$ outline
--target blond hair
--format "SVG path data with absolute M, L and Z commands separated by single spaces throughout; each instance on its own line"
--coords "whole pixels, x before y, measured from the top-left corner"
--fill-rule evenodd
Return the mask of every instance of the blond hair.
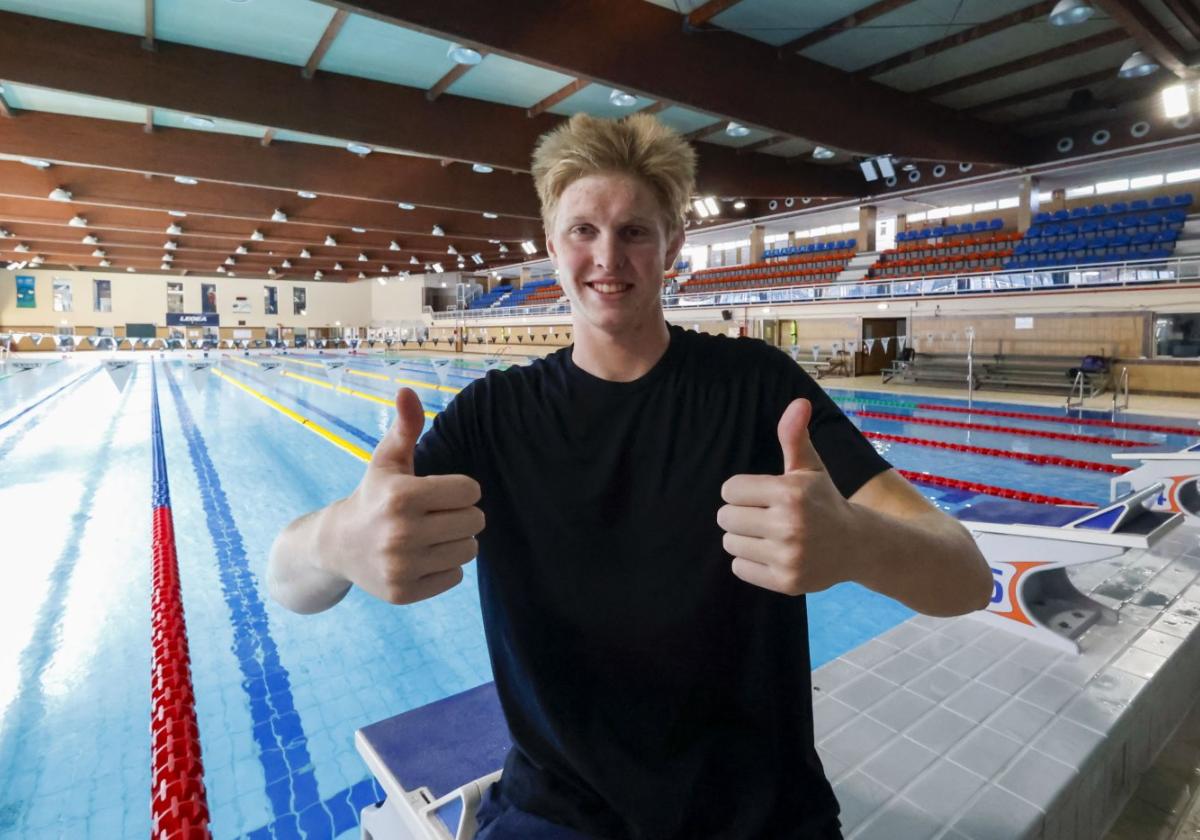
M 558 202 L 565 189 L 577 179 L 591 175 L 615 173 L 633 176 L 651 188 L 662 209 L 668 237 L 680 231 L 695 183 L 696 153 L 685 139 L 651 115 L 635 114 L 619 120 L 602 119 L 576 113 L 567 122 L 542 136 L 534 150 L 532 171 L 541 204 L 544 227 L 550 235 Z

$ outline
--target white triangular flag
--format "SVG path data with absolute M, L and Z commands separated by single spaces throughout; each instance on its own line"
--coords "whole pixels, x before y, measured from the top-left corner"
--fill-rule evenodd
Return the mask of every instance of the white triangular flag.
M 882 347 L 884 353 L 887 354 L 890 342 L 890 337 L 881 337 L 880 340 Z
M 106 370 L 118 391 L 122 391 L 134 372 L 132 362 L 123 360 L 107 360 L 104 364 Z
M 865 351 L 868 356 L 872 354 L 875 342 L 875 338 L 865 338 L 864 341 Z
M 819 357 L 820 349 L 820 344 L 812 344 L 812 351 L 813 361 L 817 361 Z
M 902 351 L 905 347 L 907 342 L 907 335 L 898 335 L 896 338 L 897 342 L 898 350 Z

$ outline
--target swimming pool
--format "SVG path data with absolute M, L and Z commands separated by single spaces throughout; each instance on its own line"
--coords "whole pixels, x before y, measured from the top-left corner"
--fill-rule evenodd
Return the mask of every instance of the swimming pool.
M 337 357 L 350 363 L 341 373 L 326 371 L 327 356 L 291 353 L 287 357 L 225 356 L 218 368 L 196 370 L 184 358 L 154 362 L 213 832 L 215 837 L 353 837 L 359 807 L 380 797 L 351 743 L 355 728 L 490 680 L 473 567 L 460 586 L 428 602 L 397 609 L 354 590 L 338 608 L 316 616 L 295 616 L 269 602 L 263 579 L 268 548 L 277 531 L 293 518 L 353 490 L 364 466 L 359 458 L 284 416 L 284 408 L 368 452 L 392 420 L 391 393 L 401 383 L 416 386 L 427 411 L 435 412 L 484 367 L 480 362 L 456 361 L 441 383 L 428 360 Z M 153 393 L 149 358 L 111 375 L 88 357 L 62 360 L 0 380 L 0 498 L 10 582 L 0 595 L 0 837 L 142 837 L 149 833 L 150 745 L 150 418 Z M 1196 438 L 1168 432 L 1055 422 L 1060 410 L 1018 407 L 1046 421 L 954 412 L 962 401 L 901 397 L 864 391 L 835 391 L 834 395 L 898 468 L 1096 503 L 1107 499 L 1111 472 L 1032 462 L 1039 454 L 1109 465 L 1110 444 L 1092 441 L 1024 436 L 981 429 L 980 423 L 1132 442 L 1173 450 Z M 814 668 L 912 616 L 911 610 L 849 584 L 810 598 Z M 927 496 L 952 513 L 975 503 L 970 490 L 921 485 Z M 1017 458 L 933 448 L 921 440 L 1008 452 Z M 1123 421 L 1182 427 L 1184 422 L 1126 416 Z M 975 401 L 975 409 L 1012 412 L 1014 405 Z M 928 419 L 974 423 L 970 428 L 925 424 Z

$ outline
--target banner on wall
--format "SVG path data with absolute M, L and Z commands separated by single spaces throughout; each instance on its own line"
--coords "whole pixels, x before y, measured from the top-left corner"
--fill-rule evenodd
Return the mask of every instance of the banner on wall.
M 235 297 L 232 308 L 233 313 L 246 314 L 251 313 L 251 307 L 247 297 Z
M 17 308 L 36 308 L 35 283 L 35 278 L 32 276 L 16 276 L 16 286 Z
M 166 322 L 167 326 L 198 326 L 219 327 L 219 314 L 215 313 L 166 313 Z

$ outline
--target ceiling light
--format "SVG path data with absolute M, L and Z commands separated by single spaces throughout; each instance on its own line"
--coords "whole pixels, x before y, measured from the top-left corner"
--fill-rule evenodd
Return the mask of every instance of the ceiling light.
M 361 227 L 351 227 L 352 232 L 361 234 L 366 232 L 366 229 Z
M 480 253 L 474 253 L 472 257 L 473 262 L 478 265 L 484 265 L 484 259 Z
M 387 283 L 386 279 L 382 277 L 378 277 L 377 282 L 381 285 L 386 285 Z
M 736 200 L 733 205 L 734 209 L 739 210 L 743 210 L 746 206 L 746 202 L 743 200 Z
M 360 252 L 357 257 L 357 261 L 368 261 L 368 258 L 366 254 L 362 252 Z
M 178 248 L 178 244 L 175 240 L 169 240 L 163 244 L 163 248 L 169 250 L 174 250 Z
M 420 263 L 415 255 L 411 257 L 410 258 L 410 264 L 416 265 Z
M 498 249 L 501 254 L 508 253 L 509 249 L 506 244 L 500 243 Z
M 160 266 L 160 270 L 169 270 L 171 266 L 167 263 L 162 263 Z
M 445 236 L 444 230 L 440 226 L 435 224 L 432 229 L 431 235 L 436 236 Z
M 281 264 L 281 268 L 290 269 L 292 266 L 290 260 L 285 259 Z
M 89 234 L 80 239 L 83 244 L 95 244 L 99 242 L 98 238 L 95 235 Z
M 399 251 L 400 247 L 396 241 L 392 240 L 389 244 L 389 250 L 394 251 Z
M 827 160 L 835 157 L 836 153 L 832 150 L 822 146 L 816 146 L 811 153 L 813 159 L 820 160 Z
M 48 169 L 52 164 L 48 161 L 41 159 L 26 157 L 22 157 L 20 162 L 33 167 L 41 169 Z
M 741 124 L 734 121 L 730 121 L 725 128 L 726 135 L 731 137 L 738 138 L 747 136 L 752 132 L 749 128 Z
M 269 267 L 267 271 L 268 276 L 274 277 L 277 273 L 275 268 L 273 267 Z
M 195 185 L 199 182 L 196 178 L 188 176 L 175 176 L 174 181 L 179 184 L 186 185 Z
M 200 129 L 212 129 L 215 125 L 215 121 L 210 118 L 192 115 L 187 115 L 182 119 L 186 124 L 192 127 Z
M 711 196 L 704 199 L 704 203 L 711 215 L 719 215 L 720 209 L 715 199 Z
M 523 251 L 527 254 L 531 255 L 537 252 L 536 245 L 531 241 L 524 241 L 521 245 Z
M 454 255 L 458 254 L 457 250 L 453 244 L 450 244 L 447 249 L 447 254 Z
M 51 200 L 61 202 L 68 202 L 72 200 L 72 193 L 64 188 L 62 187 L 57 187 L 49 193 L 48 198 Z
M 14 247 L 14 251 L 19 252 L 29 252 L 29 248 L 27 244 L 23 243 L 20 243 Z M 98 255 L 104 255 L 102 253 Z M 93 256 L 97 256 L 94 253 Z
M 297 191 L 297 196 L 304 199 L 314 199 L 318 196 L 316 193 L 309 191 L 302 191 Z
M 343 268 L 343 267 L 340 262 L 335 262 L 334 266 L 334 270 L 339 271 L 345 270 Z
M 174 258 L 172 254 L 168 253 L 164 253 L 161 258 L 162 261 L 167 263 L 172 262 Z
M 277 209 L 272 213 L 271 220 L 275 222 L 288 222 L 288 217 L 286 213 L 280 209 Z
M 126 271 L 131 273 L 135 271 L 134 267 L 130 266 L 126 267 Z
M 169 210 L 168 213 L 170 216 L 182 218 L 188 215 L 186 212 L 177 210 Z
M 352 153 L 361 156 L 369 155 L 373 150 L 369 145 L 357 142 L 351 142 L 346 145 L 346 149 Z
M 498 214 L 491 212 L 485 212 L 481 213 L 483 217 L 489 219 L 494 219 L 498 218 Z
M 403 210 L 410 211 L 415 209 L 415 205 L 408 203 L 404 202 L 400 202 L 397 206 Z
M 889 156 L 885 155 L 876 158 L 876 163 L 883 178 L 890 178 L 895 177 L 895 172 L 893 164 Z
M 380 270 L 383 274 L 390 273 L 391 269 L 386 264 L 381 266 Z
M 440 274 L 444 272 L 444 268 L 441 263 L 432 263 L 432 267 L 435 272 Z
M 449 47 L 446 56 L 457 64 L 468 65 L 476 65 L 480 63 L 482 59 L 481 53 L 474 49 L 460 45 L 456 43 L 452 43 Z
M 1083 0 L 1059 0 L 1050 13 L 1048 17 L 1050 24 L 1057 26 L 1069 26 L 1083 23 L 1090 19 L 1095 13 L 1095 9 Z
M 1139 50 L 1134 52 L 1121 66 L 1118 72 L 1119 77 L 1125 79 L 1141 78 L 1149 75 L 1160 69 L 1159 64 Z
M 313 275 L 315 280 L 321 280 L 324 275 L 320 270 L 316 270 Z
M 172 235 L 178 235 L 182 233 L 182 229 L 180 225 L 173 223 L 166 228 L 165 232 Z
M 615 88 L 610 91 L 609 101 L 613 106 L 625 108 L 635 106 L 638 100 L 635 96 Z
M 264 235 L 260 230 L 255 229 L 252 233 L 250 237 L 251 241 L 264 241 Z
M 235 249 L 235 253 L 240 255 L 244 255 L 248 253 L 246 246 L 240 245 Z
M 692 203 L 694 211 L 702 218 L 707 218 L 710 214 L 708 207 L 702 199 L 694 199 Z
M 11 236 L 11 233 L 6 229 L 0 228 L 0 238 L 7 238 Z
M 480 174 L 489 174 L 493 172 L 493 167 L 485 164 L 476 163 L 471 166 L 473 171 Z
M 231 255 L 224 260 L 224 265 L 235 265 L 236 261 Z
M 1177 84 L 1163 89 L 1161 93 L 1165 116 L 1169 118 L 1181 117 L 1189 113 L 1190 109 L 1189 99 L 1186 86 L 1182 84 Z
M 41 265 L 44 261 L 44 257 L 40 254 L 34 256 L 30 261 L 30 265 Z
M 99 261 L 99 266 L 103 267 L 107 267 L 111 266 L 111 262 L 107 259 L 103 259 Z
M 310 252 L 306 249 L 302 249 L 299 254 L 299 258 L 307 259 L 311 257 Z
M 335 238 L 331 235 L 327 235 L 324 240 L 324 244 L 328 246 L 336 246 L 337 242 Z
M 102 258 L 106 256 L 106 251 L 102 249 L 96 249 L 92 252 L 91 256 L 99 258 Z M 20 251 L 20 248 L 16 249 Z
M 68 223 L 69 226 L 78 227 L 87 227 L 87 219 L 79 215 L 75 215 Z

